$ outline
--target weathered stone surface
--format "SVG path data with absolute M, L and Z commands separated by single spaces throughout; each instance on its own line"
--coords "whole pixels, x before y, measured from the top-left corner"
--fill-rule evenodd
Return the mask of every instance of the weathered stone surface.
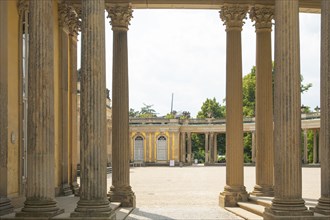
M 241 37 L 241 33 L 243 24 L 243 20 L 246 16 L 248 9 L 248 5 L 229 5 L 225 4 L 221 9 L 220 16 L 226 26 L 227 38 L 227 46 L 226 55 L 227 59 L 226 64 L 226 133 L 226 186 L 220 195 L 219 199 L 219 203 L 221 207 L 230 206 L 236 206 L 237 201 L 247 201 L 248 195 L 244 186 L 243 167 L 243 117 L 242 113 L 243 109 L 242 92 L 242 60 Z
M 321 170 L 321 197 L 315 209 L 315 213 L 316 212 L 330 216 L 330 102 L 329 100 L 330 92 L 330 38 L 329 34 L 330 28 L 330 2 L 326 0 L 322 0 L 321 21 L 321 83 L 321 89 L 320 87 L 321 95 L 321 117 L 320 140 L 320 144 L 321 152 L 320 156 Z
M 127 207 L 135 207 L 135 196 L 130 186 L 129 164 L 130 158 L 129 131 L 129 98 L 128 75 L 128 59 L 127 34 L 129 22 L 132 16 L 132 8 L 130 4 L 119 4 L 107 7 L 107 10 L 111 19 L 111 23 L 113 32 L 113 59 L 112 104 L 113 102 L 112 111 L 112 119 L 113 117 L 112 126 L 112 160 L 112 185 L 109 193 L 111 202 L 121 202 L 122 206 Z
M 301 172 L 301 142 L 300 83 L 300 69 L 299 26 L 299 15 L 298 0 L 275 1 L 275 40 L 276 44 L 275 55 L 275 102 L 276 109 L 274 117 L 274 131 L 275 165 L 274 169 L 275 183 L 275 197 L 270 208 L 265 208 L 264 219 L 288 218 L 294 216 L 311 216 L 312 212 L 308 211 L 302 198 L 302 190 L 301 183 L 302 179 Z
M 274 7 L 267 7 L 260 5 L 256 5 L 250 9 L 250 18 L 255 21 L 256 33 L 256 102 L 256 144 L 255 148 L 256 180 L 256 185 L 252 193 L 253 195 L 262 196 L 273 196 L 274 194 L 273 188 L 274 182 L 273 176 L 274 170 L 273 171 L 274 164 L 273 155 L 274 151 L 273 146 L 273 104 L 272 69 L 271 40 L 271 33 L 272 21 L 274 13 Z
M 59 209 L 54 198 L 54 102 L 54 87 L 53 83 L 54 75 L 54 55 L 53 38 L 54 34 L 53 15 L 53 1 L 49 0 L 42 1 L 34 0 L 29 1 L 29 27 L 30 37 L 29 42 L 30 54 L 34 55 L 29 57 L 28 94 L 28 117 L 27 121 L 28 131 L 28 137 L 27 141 L 28 145 L 27 156 L 28 163 L 27 170 L 28 176 L 27 180 L 26 199 L 24 206 L 20 212 L 16 213 L 16 217 L 49 217 L 57 215 L 64 211 Z
M 107 157 L 106 150 L 106 101 L 105 52 L 104 1 L 104 0 L 87 0 L 82 2 L 82 60 L 80 114 L 80 150 L 81 180 L 80 199 L 77 204 L 75 211 L 71 213 L 71 217 L 83 217 L 88 218 L 97 217 L 114 218 L 114 213 L 110 206 L 106 190 L 107 185 L 106 178 Z

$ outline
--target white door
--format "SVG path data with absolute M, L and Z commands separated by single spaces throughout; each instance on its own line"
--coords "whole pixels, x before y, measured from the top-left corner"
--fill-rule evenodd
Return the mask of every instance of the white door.
M 162 136 L 158 138 L 157 143 L 157 160 L 165 160 L 166 162 L 167 158 L 167 141 L 165 137 L 163 136 Z
M 139 136 L 135 138 L 134 147 L 134 161 L 143 161 L 144 155 L 143 138 L 140 136 Z

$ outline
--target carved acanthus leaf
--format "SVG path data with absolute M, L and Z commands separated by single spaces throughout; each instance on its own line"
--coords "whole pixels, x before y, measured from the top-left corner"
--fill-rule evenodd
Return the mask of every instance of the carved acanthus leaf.
M 63 2 L 61 3 L 60 3 L 58 8 L 59 14 L 59 20 L 60 24 L 62 27 L 66 27 L 68 28 L 71 35 L 77 35 L 79 30 L 80 30 L 80 25 L 81 21 L 79 20 L 78 15 L 74 7 Z
M 112 25 L 112 29 L 115 30 L 120 30 L 120 29 L 124 30 L 128 30 L 128 26 L 130 25 L 130 21 L 133 16 L 132 17 L 132 12 L 133 12 L 131 4 L 117 4 L 115 5 L 111 5 L 107 7 L 108 14 L 108 18 L 110 18 L 111 19 L 110 24 Z
M 223 21 L 227 28 L 227 30 L 229 29 L 236 28 L 241 29 L 244 23 L 243 20 L 244 19 L 246 18 L 246 15 L 248 11 L 248 5 L 232 4 L 224 4 L 221 8 L 220 13 L 220 17 L 222 21 Z
M 27 0 L 18 0 L 17 3 L 17 5 L 19 16 L 22 16 L 20 17 L 24 16 L 24 13 L 29 10 L 29 1 Z
M 274 7 L 270 6 L 255 5 L 255 6 L 250 9 L 250 16 L 251 20 L 256 22 L 255 25 L 257 30 L 263 29 L 267 29 L 269 30 L 272 26 L 272 20 L 274 17 Z

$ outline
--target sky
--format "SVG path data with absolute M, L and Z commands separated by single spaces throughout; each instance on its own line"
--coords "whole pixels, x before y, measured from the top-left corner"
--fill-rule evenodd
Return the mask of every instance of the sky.
M 128 33 L 129 92 L 130 107 L 139 111 L 144 104 L 151 105 L 160 117 L 170 112 L 172 92 L 174 94 L 173 105 L 173 110 L 179 111 L 189 111 L 192 117 L 195 117 L 206 99 L 215 97 L 221 105 L 225 96 L 226 82 L 226 36 L 225 27 L 220 19 L 218 10 L 191 10 L 135 9 Z M 306 106 L 310 106 L 312 110 L 320 104 L 320 14 L 304 14 L 300 13 L 300 40 L 301 72 L 305 83 L 312 83 L 312 87 L 302 97 L 301 103 Z M 247 75 L 255 64 L 256 38 L 255 29 L 250 19 L 246 19 L 242 33 L 242 51 L 243 75 Z M 112 95 L 112 30 L 108 19 L 106 19 L 106 73 L 107 87 Z M 78 66 L 80 66 L 80 45 L 78 45 Z M 274 30 L 272 36 L 272 49 L 274 54 Z

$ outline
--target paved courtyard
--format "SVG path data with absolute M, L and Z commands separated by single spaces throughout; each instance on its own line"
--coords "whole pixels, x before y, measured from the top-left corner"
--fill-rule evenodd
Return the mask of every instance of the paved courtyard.
M 223 191 L 225 185 L 226 167 L 213 167 L 193 166 L 191 167 L 137 167 L 131 168 L 130 174 L 132 188 L 136 195 L 137 207 L 128 218 L 129 220 L 138 219 L 241 219 L 218 206 L 218 197 L 220 192 Z M 320 194 L 320 168 L 306 168 L 303 168 L 303 197 L 308 199 L 307 204 L 314 205 Z M 252 192 L 255 181 L 255 167 L 244 167 L 245 179 L 245 185 L 248 192 Z M 108 177 L 108 185 L 111 186 L 111 173 Z

